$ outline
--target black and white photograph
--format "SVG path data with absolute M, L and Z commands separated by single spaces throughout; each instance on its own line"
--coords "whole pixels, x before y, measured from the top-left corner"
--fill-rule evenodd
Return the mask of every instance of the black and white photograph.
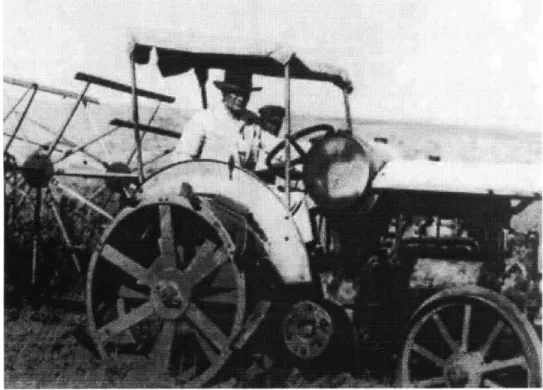
M 3 2 L 3 276 L 3 387 L 10 388 L 409 388 L 488 387 L 537 388 L 542 386 L 542 301 L 541 258 L 543 107 L 543 4 L 537 0 L 198 0 L 7 0 Z

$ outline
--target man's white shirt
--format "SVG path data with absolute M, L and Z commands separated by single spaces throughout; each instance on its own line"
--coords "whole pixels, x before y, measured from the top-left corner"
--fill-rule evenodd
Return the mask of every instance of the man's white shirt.
M 221 103 L 220 104 L 212 108 L 201 111 L 194 115 L 184 128 L 181 137 L 174 154 L 174 158 L 178 161 L 190 158 L 213 159 L 226 162 L 233 158 L 237 166 L 247 159 L 250 153 L 258 153 L 259 149 L 260 135 L 261 130 L 259 126 L 253 124 L 249 124 L 244 120 L 234 118 Z

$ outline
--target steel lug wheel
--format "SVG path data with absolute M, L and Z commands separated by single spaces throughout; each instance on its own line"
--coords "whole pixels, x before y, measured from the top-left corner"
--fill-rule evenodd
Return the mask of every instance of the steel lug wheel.
M 89 271 L 87 287 L 87 307 L 91 334 L 101 354 L 107 357 L 110 353 L 146 356 L 155 374 L 171 379 L 175 385 L 194 387 L 202 385 L 215 376 L 231 355 L 236 336 L 240 333 L 246 313 L 245 279 L 233 260 L 233 242 L 221 223 L 205 206 L 197 211 L 181 196 L 154 202 L 145 202 L 134 209 L 124 209 L 103 236 L 101 248 L 94 254 Z
M 541 344 L 533 328 L 513 304 L 504 297 L 492 291 L 475 286 L 468 286 L 441 291 L 424 303 L 413 317 L 408 327 L 408 333 L 401 357 L 398 379 L 402 387 L 537 387 L 541 385 Z

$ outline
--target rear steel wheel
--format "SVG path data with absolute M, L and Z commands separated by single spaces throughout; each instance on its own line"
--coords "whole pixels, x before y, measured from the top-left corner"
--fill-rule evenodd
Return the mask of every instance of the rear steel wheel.
M 492 291 L 474 286 L 469 286 L 461 288 L 445 290 L 430 298 L 417 312 L 411 321 L 399 368 L 399 382 L 402 387 L 539 387 L 541 383 L 541 345 L 533 328 L 513 304 L 504 297 Z
M 244 275 L 233 261 L 235 246 L 221 223 L 205 206 L 195 211 L 185 198 L 174 197 L 153 203 L 144 203 L 134 209 L 124 209 L 103 236 L 101 249 L 94 254 L 89 271 L 87 287 L 87 307 L 91 334 L 102 356 L 126 353 L 147 356 L 157 377 L 157 382 L 193 387 L 202 385 L 215 376 L 231 355 L 234 339 L 240 333 L 245 315 L 246 296 Z

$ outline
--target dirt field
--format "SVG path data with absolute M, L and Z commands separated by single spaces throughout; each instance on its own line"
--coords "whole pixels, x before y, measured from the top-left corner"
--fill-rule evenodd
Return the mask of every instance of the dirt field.
M 29 310 L 17 312 L 12 309 L 5 312 L 4 326 L 5 332 L 5 353 L 4 358 L 5 388 L 84 388 L 93 387 L 108 388 L 115 387 L 134 388 L 161 387 L 153 377 L 153 371 L 144 359 L 137 360 L 133 359 L 128 360 L 122 356 L 106 361 L 97 359 L 89 350 L 82 347 L 81 338 L 74 337 L 74 328 L 77 334 L 82 334 L 81 325 L 85 320 L 85 315 L 78 313 L 57 313 L 57 320 L 45 315 L 39 320 L 30 318 L 37 313 Z M 214 387 L 258 387 L 263 385 L 274 387 L 381 387 L 390 385 L 387 379 L 373 380 L 368 372 L 355 376 L 345 372 L 319 376 L 302 374 L 297 368 L 283 369 L 271 369 L 265 373 L 258 367 L 243 361 L 233 374 L 227 374 L 210 385 Z M 241 367 L 248 368 L 242 372 Z
M 60 388 L 109 387 L 152 387 L 156 385 L 152 378 L 133 380 L 135 376 L 146 363 L 122 360 L 100 361 L 86 348 L 83 329 L 85 325 L 85 315 L 82 304 L 82 279 L 75 277 L 79 290 L 69 293 L 70 308 L 65 304 L 43 310 L 33 310 L 21 299 L 8 300 L 4 312 L 4 354 L 5 386 L 14 388 L 43 387 Z M 515 133 L 502 130 L 487 130 L 423 124 L 388 123 L 355 121 L 355 133 L 370 137 L 383 136 L 389 138 L 391 144 L 399 147 L 406 159 L 424 158 L 431 154 L 440 154 L 443 160 L 531 163 L 541 163 L 541 134 Z M 301 375 L 295 367 L 284 370 L 272 369 L 272 375 L 262 375 L 258 369 L 249 375 L 246 370 L 252 364 L 244 362 L 240 371 L 230 377 L 222 378 L 217 386 L 227 387 L 256 386 L 297 387 L 382 387 L 391 385 L 391 378 L 377 377 L 374 373 L 360 369 L 356 378 L 344 372 L 315 377 Z M 131 132 L 123 130 L 91 148 L 97 154 L 115 159 L 124 159 L 133 147 Z M 536 230 L 541 234 L 541 201 L 531 206 L 513 220 L 513 227 L 520 232 Z M 31 113 L 31 117 L 57 130 L 67 106 L 45 104 L 45 108 Z M 150 158 L 158 152 L 175 146 L 175 141 L 150 134 L 144 141 L 144 159 Z M 174 130 L 179 128 L 188 115 L 170 110 L 162 113 L 157 119 L 157 124 Z M 128 107 L 102 107 L 97 119 L 97 128 L 103 128 L 109 119 L 116 117 L 127 118 Z M 93 130 L 84 124 L 83 117 L 77 116 L 73 126 L 66 136 L 76 141 L 91 138 Z M 294 129 L 327 121 L 342 127 L 341 121 L 306 117 L 295 117 Z M 29 137 L 49 137 L 30 123 L 23 131 Z M 19 142 L 14 149 L 20 161 L 31 152 Z M 14 259 L 6 259 L 6 264 L 30 262 L 26 256 Z M 17 286 L 6 284 L 6 296 L 12 298 Z M 92 181 L 82 181 L 82 185 L 89 187 L 97 185 Z M 74 159 L 73 166 L 81 167 L 83 159 Z M 142 121 L 149 116 L 150 110 L 146 109 Z

